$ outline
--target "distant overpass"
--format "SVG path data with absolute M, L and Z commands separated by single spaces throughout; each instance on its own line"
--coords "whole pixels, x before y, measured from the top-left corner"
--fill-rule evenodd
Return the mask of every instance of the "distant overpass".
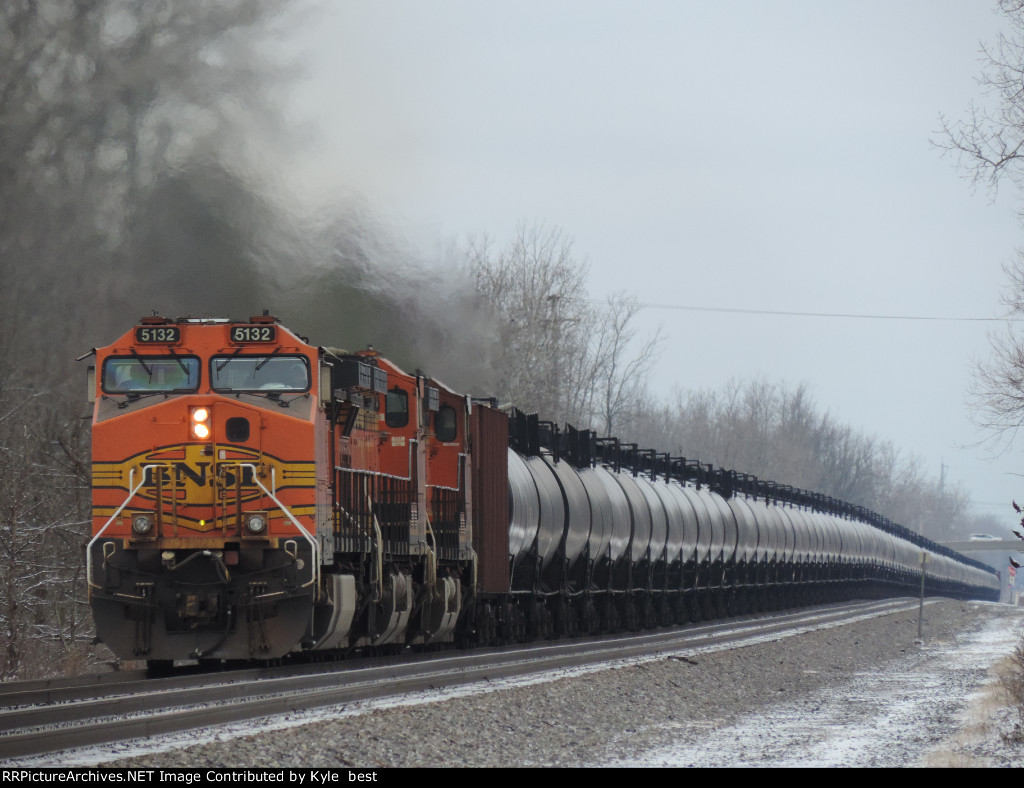
M 976 552 L 1024 552 L 1024 540 L 1015 539 L 1005 539 L 957 541 L 943 542 L 941 544 L 955 551 L 963 553 Z

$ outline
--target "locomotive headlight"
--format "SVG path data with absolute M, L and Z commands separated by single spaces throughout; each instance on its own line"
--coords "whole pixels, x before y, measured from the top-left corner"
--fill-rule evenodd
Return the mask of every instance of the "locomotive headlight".
M 146 515 L 137 515 L 133 517 L 132 524 L 132 529 L 136 534 L 143 535 L 148 534 L 152 527 L 152 520 Z
M 207 439 L 210 435 L 210 411 L 204 407 L 192 408 L 191 415 L 191 428 L 193 436 L 201 440 Z
M 266 521 L 264 517 L 260 515 L 251 515 L 248 519 L 246 524 L 249 531 L 254 534 L 261 533 L 266 527 Z

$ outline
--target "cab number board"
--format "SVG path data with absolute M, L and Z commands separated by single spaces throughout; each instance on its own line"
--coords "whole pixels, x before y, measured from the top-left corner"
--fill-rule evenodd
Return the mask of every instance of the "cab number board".
M 272 326 L 232 326 L 230 329 L 230 341 L 237 343 L 270 343 L 276 341 L 276 327 Z
M 180 342 L 180 328 L 176 326 L 145 326 L 135 328 L 135 339 L 138 344 L 168 344 Z

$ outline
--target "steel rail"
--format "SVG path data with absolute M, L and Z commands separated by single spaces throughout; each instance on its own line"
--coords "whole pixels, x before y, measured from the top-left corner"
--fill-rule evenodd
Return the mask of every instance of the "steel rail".
M 129 693 L 37 707 L 8 708 L 0 712 L 0 761 L 186 731 L 215 725 L 426 690 L 434 690 L 561 669 L 570 669 L 633 658 L 709 650 L 717 646 L 736 647 L 757 639 L 917 609 L 917 601 L 904 599 L 791 612 L 769 618 L 741 619 L 622 637 L 545 643 L 457 653 L 439 658 L 300 675 L 237 681 L 233 674 L 205 674 L 205 682 L 191 687 L 163 679 L 109 686 L 110 691 Z

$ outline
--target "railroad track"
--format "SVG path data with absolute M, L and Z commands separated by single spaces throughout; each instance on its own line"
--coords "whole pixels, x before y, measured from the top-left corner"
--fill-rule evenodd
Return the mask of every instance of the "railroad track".
M 0 685 L 0 760 L 2 764 L 61 751 L 148 738 L 178 732 L 426 690 L 435 690 L 478 682 L 489 682 L 559 669 L 582 668 L 616 660 L 672 654 L 696 654 L 898 612 L 917 611 L 918 601 L 904 599 L 848 604 L 779 614 L 768 617 L 739 619 L 624 636 L 550 642 L 391 661 L 362 660 L 319 665 L 209 673 L 189 673 L 159 678 L 147 678 L 145 672 L 115 673 L 40 682 L 19 682 Z

